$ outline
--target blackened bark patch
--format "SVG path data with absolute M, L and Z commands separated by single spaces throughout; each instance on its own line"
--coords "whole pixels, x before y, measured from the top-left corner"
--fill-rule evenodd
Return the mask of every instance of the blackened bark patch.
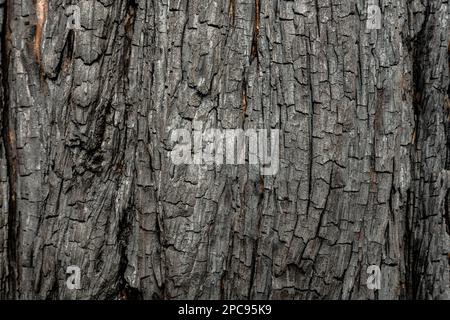
M 124 44 L 123 69 L 122 73 L 126 78 L 128 73 L 130 64 L 130 58 L 132 49 L 132 45 L 134 30 L 134 26 L 136 18 L 136 14 L 137 6 L 135 0 L 129 0 L 126 13 L 124 25 L 125 29 L 125 40 Z
M 256 57 L 257 61 L 259 59 L 258 52 L 258 40 L 260 32 L 260 10 L 261 0 L 255 0 L 255 9 L 254 22 L 254 26 L 252 42 L 250 60 L 251 63 Z
M 5 2 L 3 9 L 3 21 L 1 39 L 1 61 L 2 95 L 2 140 L 5 153 L 9 195 L 7 213 L 8 211 L 7 226 L 8 230 L 7 235 L 7 249 L 8 275 L 9 295 L 15 298 L 18 287 L 17 281 L 18 273 L 18 255 L 17 251 L 19 227 L 17 221 L 17 174 L 17 155 L 15 139 L 15 132 L 13 124 L 12 113 L 10 109 L 10 98 L 8 77 L 9 73 L 9 35 L 10 31 L 9 26 L 9 2 Z

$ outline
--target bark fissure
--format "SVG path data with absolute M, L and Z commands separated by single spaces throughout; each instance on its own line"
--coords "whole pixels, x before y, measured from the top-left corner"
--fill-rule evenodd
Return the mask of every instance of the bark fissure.
M 10 109 L 10 97 L 8 77 L 10 60 L 9 56 L 8 33 L 10 33 L 9 26 L 9 2 L 5 1 L 3 7 L 3 22 L 1 36 L 1 50 L 2 94 L 2 139 L 5 155 L 8 183 L 8 191 L 9 195 L 7 211 L 7 250 L 8 272 L 8 291 L 5 295 L 15 297 L 18 286 L 17 282 L 18 264 L 18 260 L 17 246 L 19 238 L 18 232 L 19 228 L 17 224 L 17 207 L 16 203 L 17 193 L 17 186 L 16 182 L 17 176 L 17 157 L 15 139 L 15 132 L 12 119 L 11 118 L 12 112 Z

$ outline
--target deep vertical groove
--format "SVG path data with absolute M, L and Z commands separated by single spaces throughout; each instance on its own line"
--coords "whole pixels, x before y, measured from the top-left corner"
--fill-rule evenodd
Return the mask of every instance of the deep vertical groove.
M 255 17 L 253 34 L 251 51 L 250 64 L 256 58 L 258 63 L 259 61 L 258 48 L 258 40 L 260 29 L 260 1 L 262 0 L 255 0 Z
M 7 35 L 9 32 L 9 2 L 5 0 L 4 9 L 4 16 L 1 37 L 1 61 L 2 83 L 2 141 L 5 149 L 6 167 L 7 171 L 9 192 L 8 207 L 8 230 L 7 249 L 8 275 L 7 275 L 9 290 L 6 294 L 10 299 L 16 297 L 17 279 L 17 250 L 16 245 L 18 236 L 16 212 L 17 214 L 16 195 L 17 197 L 16 184 L 17 170 L 15 144 L 15 132 L 11 126 L 10 109 L 10 102 L 8 78 L 9 55 L 7 42 L 8 42 Z
M 410 261 L 409 280 L 411 283 L 411 298 L 416 300 L 419 296 L 420 284 L 424 268 L 424 263 L 421 259 L 422 245 L 423 238 L 416 238 L 415 229 L 419 228 L 419 224 L 416 224 L 421 215 L 423 209 L 422 204 L 424 202 L 422 190 L 422 180 L 425 173 L 420 165 L 422 158 L 422 147 L 420 142 L 425 140 L 423 128 L 424 122 L 424 115 L 423 104 L 425 100 L 426 89 L 425 88 L 425 81 L 424 62 L 428 53 L 428 49 L 427 28 L 429 20 L 431 4 L 427 1 L 424 14 L 424 20 L 413 40 L 412 55 L 413 106 L 414 118 L 414 135 L 413 142 L 414 146 L 411 153 L 412 196 L 413 206 L 411 209 L 411 227 L 409 239 Z
M 229 18 L 231 21 L 231 25 L 234 26 L 235 26 L 235 22 L 236 6 L 236 0 L 230 0 L 229 5 Z
M 259 192 L 259 196 L 257 208 L 257 229 L 256 238 L 254 239 L 253 246 L 251 264 L 250 278 L 250 282 L 248 290 L 248 298 L 249 300 L 253 299 L 252 294 L 255 293 L 253 290 L 255 282 L 257 261 L 258 256 L 259 244 L 261 236 L 261 226 L 262 218 L 264 210 L 263 204 L 264 198 L 264 180 L 262 176 L 260 176 L 259 187 L 258 185 Z
M 314 90 L 312 82 L 311 67 L 311 62 L 310 45 L 310 41 L 306 47 L 307 51 L 307 59 L 308 77 L 309 89 L 311 96 L 311 101 L 309 113 L 309 146 L 308 173 L 308 198 L 306 211 L 306 215 L 308 218 L 311 203 L 312 183 L 313 158 L 314 156 L 314 106 L 315 103 L 314 98 Z M 309 35 L 309 39 L 311 39 L 311 35 Z

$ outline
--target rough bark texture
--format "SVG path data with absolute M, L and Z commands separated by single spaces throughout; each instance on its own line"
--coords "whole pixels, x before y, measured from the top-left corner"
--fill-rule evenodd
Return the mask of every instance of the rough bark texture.
M 386 0 L 379 3 L 383 14 L 381 30 L 366 30 L 367 0 L 94 0 L 73 1 L 51 0 L 1 0 L 1 55 L 0 238 L 0 298 L 37 299 L 195 298 L 290 299 L 449 299 L 450 222 L 449 209 L 450 194 L 449 5 L 447 0 Z M 280 128 L 280 172 L 274 176 L 262 176 L 252 166 L 175 166 L 169 157 L 171 132 L 178 128 L 191 129 L 194 120 L 204 121 L 206 128 Z M 66 267 L 77 264 L 82 270 L 82 290 L 67 290 Z M 382 274 L 381 290 L 373 292 L 366 287 L 368 265 L 380 265 Z M 82 30 L 66 29 L 68 5 L 80 5 Z

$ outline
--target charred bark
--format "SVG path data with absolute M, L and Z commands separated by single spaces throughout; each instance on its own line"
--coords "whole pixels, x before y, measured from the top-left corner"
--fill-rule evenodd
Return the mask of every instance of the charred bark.
M 200 0 L 110 0 L 96 1 L 0 0 L 1 56 L 0 235 L 0 299 L 180 299 L 450 299 L 450 231 L 449 192 L 450 184 L 449 3 L 443 0 L 378 2 L 382 12 L 381 29 L 367 29 L 367 1 L 343 0 Z M 275 176 L 263 176 L 250 165 L 175 165 L 170 158 L 172 132 L 177 129 L 194 130 L 194 121 L 201 121 L 205 129 L 280 129 L 280 169 Z M 383 275 L 380 291 L 371 291 L 366 287 L 367 267 L 378 265 Z M 74 265 L 81 268 L 81 290 L 68 290 L 66 268 Z M 67 28 L 69 5 L 80 7 L 81 30 Z

